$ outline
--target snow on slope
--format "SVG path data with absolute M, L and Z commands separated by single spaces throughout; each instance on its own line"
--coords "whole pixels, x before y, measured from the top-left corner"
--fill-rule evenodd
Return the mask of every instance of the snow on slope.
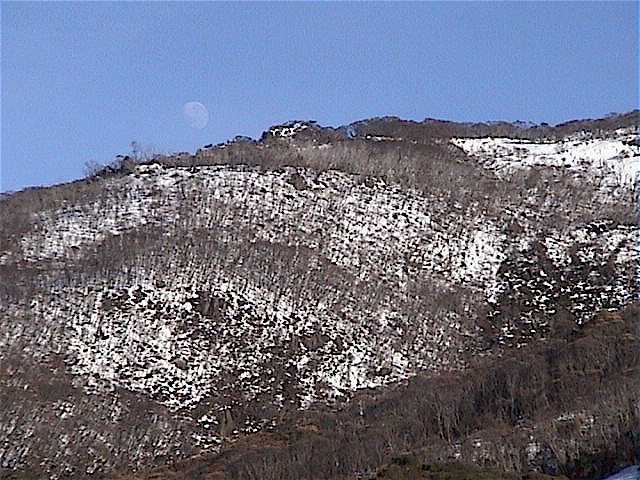
M 78 246 L 97 243 L 105 238 L 145 225 L 158 225 L 176 220 L 176 211 L 187 195 L 197 195 L 201 210 L 188 213 L 195 217 L 194 226 L 208 227 L 213 222 L 228 227 L 249 226 L 258 239 L 271 242 L 288 242 L 292 239 L 311 248 L 317 248 L 321 238 L 323 250 L 336 265 L 352 269 L 364 280 L 375 270 L 386 275 L 401 277 L 408 258 L 415 268 L 436 272 L 479 286 L 486 285 L 495 274 L 500 262 L 504 235 L 490 219 L 466 214 L 467 225 L 460 225 L 455 235 L 449 234 L 447 223 L 466 212 L 447 213 L 445 205 L 438 201 L 381 181 L 367 185 L 357 182 L 357 177 L 333 171 L 319 175 L 306 171 L 262 172 L 221 167 L 183 168 L 164 168 L 158 165 L 139 166 L 137 174 L 117 179 L 105 185 L 107 197 L 85 205 L 41 214 L 39 230 L 23 238 L 21 243 L 24 259 L 35 262 L 45 259 L 64 261 Z M 292 174 L 304 176 L 309 188 L 305 190 L 294 189 L 289 181 Z M 212 220 L 223 205 L 235 210 L 234 215 Z
M 274 171 L 243 167 L 168 167 L 152 164 L 138 166 L 132 174 L 99 180 L 102 197 L 40 213 L 35 228 L 22 238 L 18 249 L 0 255 L 0 263 L 41 267 L 46 271 L 80 264 L 105 245 L 154 228 L 177 244 L 192 231 L 223 232 L 207 255 L 218 256 L 217 248 L 245 248 L 239 263 L 228 268 L 214 259 L 194 254 L 191 262 L 176 263 L 169 252 L 144 251 L 126 260 L 127 274 L 105 278 L 89 276 L 85 284 L 39 290 L 17 321 L 7 315 L 0 331 L 0 365 L 5 351 L 18 347 L 39 363 L 50 350 L 62 355 L 76 385 L 88 393 L 112 395 L 121 388 L 153 400 L 198 430 L 189 436 L 197 447 L 214 448 L 222 442 L 221 427 L 229 411 L 236 420 L 233 431 L 251 432 L 269 427 L 282 407 L 306 408 L 316 401 L 331 402 L 348 398 L 355 390 L 390 384 L 423 372 L 437 372 L 462 365 L 469 355 L 479 355 L 479 311 L 485 308 L 496 312 L 496 345 L 518 346 L 544 335 L 559 300 L 582 322 L 601 308 L 616 308 L 630 299 L 634 288 L 623 273 L 637 266 L 640 255 L 640 228 L 627 225 L 573 225 L 562 230 L 548 224 L 541 234 L 535 200 L 527 206 L 504 205 L 507 212 L 521 223 L 518 233 L 505 228 L 504 218 L 492 217 L 473 206 L 452 205 L 443 199 L 371 178 L 364 178 L 334 171 L 318 172 L 290 167 Z M 638 173 L 638 149 L 628 143 L 632 137 L 623 131 L 614 139 L 567 139 L 551 144 L 504 139 L 455 139 L 455 143 L 501 174 L 535 165 L 560 168 L 606 180 L 605 186 L 632 185 Z M 280 248 L 309 252 L 307 271 L 321 270 L 328 276 L 303 283 L 292 293 L 293 278 L 281 291 L 278 276 L 288 274 L 282 264 L 273 264 L 269 276 L 252 275 L 252 250 Z M 600 275 L 604 264 L 618 276 L 613 280 Z M 139 259 L 156 255 L 168 258 L 164 264 Z M 499 309 L 520 302 L 520 313 Z
M 616 202 L 616 198 L 627 199 L 636 198 L 640 193 L 640 148 L 637 141 L 638 133 L 637 128 L 618 129 L 603 136 L 588 134 L 573 135 L 554 141 L 532 141 L 509 138 L 455 138 L 450 141 L 477 160 L 486 168 L 502 176 L 509 176 L 517 169 L 541 168 L 562 174 L 566 172 L 596 186 L 596 202 Z M 544 242 L 549 258 L 560 267 L 571 269 L 578 263 L 587 264 L 597 249 L 600 255 L 612 255 L 615 265 L 624 265 L 636 272 L 636 282 L 640 277 L 640 230 L 636 227 L 620 226 L 612 230 L 591 225 L 571 231 L 550 231 Z M 623 304 L 632 298 L 632 293 L 622 278 L 622 284 L 607 286 L 609 290 L 598 292 L 602 300 L 615 298 Z M 548 308 L 542 308 L 552 314 L 555 310 L 552 305 L 552 287 L 539 289 L 538 300 L 549 303 Z M 589 287 L 583 292 L 571 292 L 575 296 L 589 297 L 594 295 L 593 287 Z M 584 312 L 599 306 L 598 302 L 591 305 L 580 302 L 576 307 Z M 499 283 L 493 291 L 499 292 L 505 288 Z M 573 258 L 571 252 L 575 253 L 578 246 L 578 257 Z M 585 286 L 581 280 L 576 287 Z M 527 247 L 526 240 L 522 247 Z
M 73 372 L 88 377 L 87 389 L 107 389 L 118 386 L 149 394 L 173 409 L 192 408 L 218 388 L 233 385 L 248 398 L 270 391 L 282 397 L 283 382 L 270 377 L 273 349 L 288 349 L 287 366 L 294 370 L 299 397 L 305 405 L 318 398 L 339 396 L 359 388 L 373 387 L 406 377 L 416 371 L 442 368 L 458 347 L 456 336 L 467 335 L 454 311 L 447 314 L 447 323 L 436 328 L 428 317 L 405 318 L 398 310 L 400 300 L 391 298 L 369 308 L 358 308 L 353 298 L 337 312 L 333 305 L 313 304 L 295 310 L 285 296 L 275 299 L 273 293 L 238 277 L 221 275 L 213 282 L 192 272 L 176 273 L 168 286 L 155 286 L 153 272 L 139 276 L 137 283 L 118 287 L 96 284 L 86 290 L 54 292 L 43 302 L 34 301 L 33 310 L 39 316 L 64 322 L 64 338 L 41 338 L 40 343 L 69 343 Z M 43 214 L 40 229 L 23 239 L 23 252 L 28 261 L 54 260 L 65 262 L 80 248 L 137 227 L 176 221 L 175 214 L 184 198 L 198 198 L 198 208 L 192 211 L 194 228 L 215 225 L 232 229 L 249 228 L 254 241 L 295 244 L 320 249 L 330 262 L 363 280 L 386 277 L 402 286 L 410 275 L 439 275 L 443 282 L 464 283 L 484 294 L 484 289 L 492 285 L 503 254 L 504 235 L 487 219 L 469 216 L 467 226 L 460 226 L 435 200 L 378 181 L 365 185 L 355 177 L 336 172 L 316 173 L 292 170 L 273 172 L 214 167 L 192 169 L 140 166 L 137 173 L 105 184 L 112 201 L 101 200 L 84 206 Z M 203 290 L 224 304 L 224 322 L 214 325 L 195 309 Z M 295 189 L 289 181 L 292 174 L 303 176 L 308 189 Z M 59 299 L 79 299 L 72 305 Z M 410 329 L 413 337 L 404 338 Z
M 312 353 L 304 347 L 291 358 L 304 402 L 401 379 L 418 371 L 442 368 L 459 347 L 456 337 L 475 334 L 462 327 L 458 313 L 447 312 L 437 328 L 429 317 L 403 318 L 400 298 L 412 279 L 427 277 L 436 284 L 465 286 L 492 303 L 508 287 L 497 271 L 513 251 L 530 248 L 531 232 L 512 239 L 494 220 L 481 213 L 462 209 L 454 211 L 440 199 L 373 179 L 363 182 L 355 176 L 333 171 L 319 173 L 295 168 L 267 172 L 254 168 L 208 167 L 180 168 L 152 164 L 138 166 L 133 174 L 103 181 L 106 196 L 88 203 L 41 213 L 37 229 L 22 239 L 22 257 L 30 262 L 55 261 L 63 264 L 72 260 L 79 250 L 144 226 L 168 229 L 188 216 L 190 228 L 219 228 L 241 232 L 252 241 L 303 247 L 318 251 L 337 268 L 350 272 L 359 282 L 388 281 L 399 289 L 399 296 L 386 298 L 377 307 L 363 308 L 354 298 L 336 315 L 329 302 L 295 310 L 286 295 L 275 300 L 272 291 L 222 271 L 215 282 L 191 272 L 174 272 L 174 282 L 162 288 L 154 284 L 155 272 L 142 272 L 134 285 L 91 285 L 92 292 L 57 292 L 56 297 L 82 297 L 80 304 L 68 307 L 50 299 L 36 309 L 43 317 L 73 317 L 66 327 L 76 373 L 89 375 L 88 389 L 117 385 L 151 394 L 173 408 L 190 408 L 205 398 L 217 384 L 223 385 L 229 371 L 244 382 L 239 387 L 248 397 L 260 393 L 251 391 L 273 357 L 269 350 L 280 341 L 291 341 L 295 336 L 306 335 L 325 339 Z M 534 144 L 505 139 L 456 139 L 457 144 L 475 154 L 494 157 L 493 165 L 503 169 L 533 164 L 606 165 L 638 159 L 622 140 L 570 140 L 557 144 Z M 550 232 L 546 244 L 550 258 L 561 268 L 572 262 L 569 250 L 577 241 L 594 243 L 588 232 Z M 237 326 L 231 321 L 204 335 L 211 327 L 194 306 L 202 289 L 222 301 L 230 318 L 243 318 Z M 613 230 L 603 243 L 622 260 L 616 263 L 632 262 L 639 252 L 627 243 L 630 232 Z M 120 297 L 122 305 L 106 316 L 103 300 Z M 237 357 L 233 352 L 242 351 L 249 342 L 255 350 L 252 355 Z M 413 340 L 404 340 L 405 331 L 412 331 Z M 382 367 L 387 370 L 383 376 L 375 373 Z
M 640 480 L 640 466 L 636 465 L 626 468 L 615 474 L 602 480 Z
M 623 186 L 627 188 L 635 186 L 640 172 L 640 148 L 633 143 L 637 136 L 632 130 L 619 130 L 610 138 L 585 138 L 569 137 L 553 142 L 538 142 L 507 138 L 456 138 L 451 141 L 467 153 L 480 159 L 486 167 L 507 174 L 511 169 L 533 167 L 548 167 L 565 168 L 573 172 L 587 173 L 596 178 L 605 180 L 605 186 L 610 187 Z

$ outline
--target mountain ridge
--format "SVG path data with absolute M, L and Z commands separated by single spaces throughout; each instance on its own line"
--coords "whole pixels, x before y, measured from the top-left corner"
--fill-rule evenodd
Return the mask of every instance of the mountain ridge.
M 268 129 L 258 142 L 243 137 L 189 154 L 142 159 L 125 156 L 84 180 L 51 188 L 25 190 L 0 199 L 1 351 L 0 392 L 11 407 L 0 411 L 0 430 L 7 440 L 0 448 L 0 467 L 14 471 L 40 470 L 50 478 L 82 478 L 156 467 L 201 455 L 236 458 L 219 464 L 228 478 L 288 478 L 331 478 L 354 478 L 357 472 L 379 468 L 395 454 L 436 444 L 428 461 L 458 460 L 518 471 L 534 470 L 580 478 L 612 472 L 639 444 L 633 434 L 637 421 L 635 369 L 638 239 L 636 185 L 639 154 L 636 143 L 638 111 L 616 117 L 549 127 L 408 122 L 392 119 L 355 122 L 351 132 L 295 121 Z M 544 406 L 532 392 L 513 389 L 513 378 L 526 378 L 550 393 L 557 378 L 580 382 L 589 371 L 603 388 L 590 404 L 569 394 Z M 301 475 L 300 459 L 332 438 L 355 458 L 338 467 L 321 462 Z M 447 390 L 472 393 L 498 423 L 485 430 L 468 416 L 469 407 L 448 396 Z M 407 387 L 424 431 L 406 427 L 407 439 L 387 428 L 398 420 Z M 238 458 L 233 449 L 254 435 L 280 438 L 272 450 L 258 443 Z M 534 359 L 548 378 L 532 379 L 518 365 Z M 510 449 L 499 454 L 492 439 L 498 431 L 510 432 Z M 442 410 L 420 403 L 431 382 Z M 346 440 L 355 434 L 371 447 L 370 457 Z M 622 446 L 619 457 L 606 449 L 600 434 Z M 594 351 L 592 360 L 579 360 L 578 346 Z M 608 430 L 613 406 L 627 405 Z M 503 142 L 497 134 L 517 129 L 520 135 Z M 536 437 L 528 440 L 521 422 L 532 424 Z M 578 462 L 602 454 L 591 470 Z M 598 369 L 629 382 L 623 389 Z M 65 439 L 60 449 L 48 443 L 51 437 Z M 258 470 L 264 461 L 282 470 Z M 470 380 L 474 371 L 483 381 L 480 387 Z M 585 441 L 584 448 L 571 443 L 576 437 Z M 364 433 L 379 430 L 382 440 Z M 474 432 L 484 439 L 475 447 Z

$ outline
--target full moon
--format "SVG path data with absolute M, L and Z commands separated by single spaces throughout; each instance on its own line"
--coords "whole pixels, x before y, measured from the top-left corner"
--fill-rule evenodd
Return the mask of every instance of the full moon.
M 187 122 L 191 127 L 199 130 L 205 128 L 208 123 L 209 119 L 209 114 L 207 108 L 200 102 L 193 101 L 186 103 L 183 107 L 183 113 L 184 117 Z

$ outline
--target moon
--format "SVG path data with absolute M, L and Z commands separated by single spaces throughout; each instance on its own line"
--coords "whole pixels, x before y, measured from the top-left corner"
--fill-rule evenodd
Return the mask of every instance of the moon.
M 193 128 L 199 130 L 203 129 L 207 126 L 209 119 L 209 113 L 206 107 L 201 103 L 196 101 L 186 102 L 183 108 L 183 115 L 188 124 Z

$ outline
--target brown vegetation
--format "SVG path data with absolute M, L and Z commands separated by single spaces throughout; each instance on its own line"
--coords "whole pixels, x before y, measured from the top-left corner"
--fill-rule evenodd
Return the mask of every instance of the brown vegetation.
M 202 471 L 224 471 L 224 479 L 315 479 L 366 478 L 366 472 L 380 471 L 379 478 L 434 479 L 544 479 L 544 475 L 522 473 L 530 462 L 528 447 L 533 444 L 550 457 L 540 464 L 541 471 L 555 475 L 564 474 L 574 479 L 589 478 L 610 472 L 621 460 L 634 461 L 634 450 L 640 446 L 640 413 L 635 404 L 639 387 L 640 339 L 637 335 L 637 307 L 631 307 L 613 321 L 602 320 L 582 329 L 576 336 L 540 342 L 506 354 L 503 358 L 480 362 L 462 374 L 413 379 L 387 392 L 373 392 L 355 399 L 343 409 L 335 412 L 322 409 L 293 414 L 279 430 L 285 441 L 265 442 L 259 437 L 248 436 L 238 443 L 229 445 L 222 455 L 197 459 L 209 466 Z M 468 463 L 482 464 L 514 473 L 482 473 L 468 466 L 426 467 L 433 462 L 449 461 L 456 450 Z M 188 478 L 159 472 L 134 477 L 140 479 Z M 412 456 L 394 460 L 401 452 L 414 452 Z M 194 480 L 210 478 L 203 474 L 188 477 Z
M 436 467 L 434 462 L 447 462 L 459 455 L 463 461 L 517 473 L 485 478 L 521 479 L 529 465 L 537 462 L 539 470 L 585 479 L 608 472 L 621 460 L 634 461 L 634 449 L 640 445 L 638 404 L 640 356 L 638 306 L 631 306 L 618 313 L 605 313 L 579 329 L 572 318 L 559 318 L 552 324 L 553 338 L 504 352 L 502 358 L 481 358 L 464 373 L 417 377 L 391 389 L 359 392 L 351 402 L 336 411 L 319 405 L 305 412 L 296 412 L 294 399 L 283 412 L 257 411 L 255 406 L 239 406 L 233 416 L 280 416 L 281 423 L 274 432 L 236 438 L 218 455 L 202 455 L 147 474 L 131 475 L 126 457 L 113 464 L 125 473 L 119 478 L 170 479 L 286 479 L 357 478 L 382 468 L 380 478 L 464 478 L 481 473 L 462 467 Z M 446 137 L 507 134 L 527 138 L 549 138 L 586 129 L 611 129 L 638 121 L 638 111 L 618 118 L 523 130 L 507 124 L 470 126 L 431 121 L 419 123 L 382 119 L 358 125 L 358 138 L 346 139 L 332 134 L 331 142 L 319 149 L 318 137 L 296 141 L 238 141 L 194 155 L 158 156 L 151 160 L 161 165 L 197 168 L 214 164 L 271 170 L 294 166 L 321 172 L 333 169 L 360 176 L 361 183 L 383 181 L 426 194 L 442 209 L 470 216 L 488 214 L 501 219 L 509 232 L 527 227 L 519 213 L 535 211 L 540 230 L 596 221 L 635 225 L 635 203 L 629 198 L 603 205 L 594 204 L 595 185 L 553 172 L 526 173 L 503 181 L 468 161 L 462 152 L 441 141 Z M 3 309 L 30 302 L 37 292 L 58 287 L 80 287 L 99 280 L 116 286 L 134 284 L 140 271 L 155 271 L 167 274 L 201 264 L 207 276 L 230 270 L 301 305 L 308 296 L 340 298 L 347 290 L 358 292 L 358 305 L 378 304 L 385 279 L 358 282 L 353 274 L 323 259 L 304 246 L 256 241 L 250 229 L 243 225 L 226 230 L 218 225 L 244 210 L 243 205 L 230 206 L 207 198 L 198 192 L 183 192 L 175 219 L 107 238 L 78 252 L 63 263 L 51 261 L 0 264 L 0 305 Z M 62 208 L 79 208 L 90 202 L 112 202 L 104 188 L 103 179 L 134 172 L 137 161 L 126 160 L 92 174 L 90 178 L 51 188 L 28 189 L 0 199 L 0 252 L 13 252 L 26 233 L 42 227 L 41 216 Z M 47 409 L 47 401 L 74 397 L 88 413 L 94 406 L 61 371 L 61 363 L 31 368 L 18 342 L 15 353 L 5 354 L 0 369 L 0 404 L 9 405 L 16 397 L 33 395 L 32 409 L 19 412 L 25 421 Z M 403 315 L 419 319 L 425 311 L 432 312 L 433 321 L 444 321 L 440 313 L 453 311 L 462 317 L 470 307 L 485 324 L 484 338 L 468 339 L 475 347 L 490 337 L 492 327 L 474 293 L 459 289 L 452 291 L 426 283 L 417 274 L 406 286 Z M 133 445 L 162 437 L 163 421 L 177 430 L 186 428 L 173 420 L 157 405 L 124 395 L 134 427 L 117 438 L 114 425 L 96 423 L 95 430 Z M 223 306 L 202 291 L 195 306 L 206 318 L 217 321 Z M 20 328 L 36 337 L 41 329 L 40 319 L 7 317 L 2 327 Z M 194 225 L 189 213 L 205 205 L 214 207 L 208 225 Z M 17 371 L 31 390 L 18 390 L 7 370 Z M 302 175 L 291 174 L 289 183 L 300 192 L 308 187 Z M 0 471 L 0 478 L 34 478 L 38 475 L 25 471 L 22 477 Z M 310 346 L 322 344 L 323 338 L 302 338 Z M 404 137 L 373 141 L 367 135 Z M 413 460 L 392 460 L 407 451 Z M 537 446 L 533 460 L 527 449 L 532 443 Z M 151 414 L 159 424 L 146 423 Z M 125 193 L 115 201 L 130 201 Z M 262 212 L 253 212 L 258 222 Z
M 421 462 L 414 456 L 407 455 L 394 458 L 384 467 L 377 472 L 374 479 L 385 480 L 550 480 L 554 479 L 558 480 L 567 479 L 563 476 L 550 476 L 533 472 L 521 474 L 502 472 L 489 469 L 482 469 L 456 463 L 438 464 L 428 464 Z

